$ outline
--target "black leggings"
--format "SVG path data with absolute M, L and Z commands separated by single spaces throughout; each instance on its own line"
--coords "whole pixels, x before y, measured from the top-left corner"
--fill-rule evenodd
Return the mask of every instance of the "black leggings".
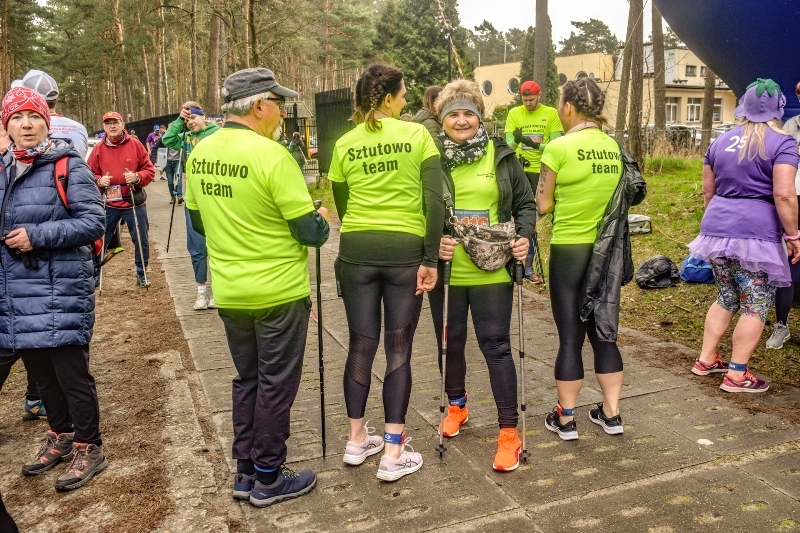
M 559 336 L 559 348 L 555 364 L 555 379 L 561 381 L 576 381 L 585 378 L 581 353 L 585 337 L 587 334 L 594 353 L 594 368 L 596 374 L 620 373 L 623 369 L 622 357 L 615 342 L 600 341 L 596 332 L 593 313 L 586 322 L 580 321 L 580 304 L 582 283 L 592 255 L 593 244 L 572 244 L 570 245 L 551 245 L 549 269 L 552 312 Z
M 457 399 L 466 395 L 465 384 L 466 367 L 465 348 L 467 337 L 467 317 L 470 310 L 478 344 L 486 360 L 490 381 L 498 412 L 499 428 L 515 428 L 518 422 L 517 401 L 517 375 L 511 351 L 509 331 L 513 304 L 513 285 L 506 283 L 474 286 L 450 286 L 448 306 L 448 341 L 445 389 L 449 399 Z M 429 293 L 430 306 L 437 339 L 439 357 L 441 366 L 441 339 L 443 320 L 443 303 L 444 293 L 441 272 L 435 289 Z
M 422 295 L 415 296 L 418 266 L 397 267 L 358 265 L 337 259 L 335 267 L 342 294 L 350 332 L 349 348 L 344 374 L 344 392 L 348 418 L 359 419 L 364 417 L 367 399 L 370 389 L 372 366 L 379 342 L 381 330 L 381 303 L 383 300 L 384 326 L 384 347 L 387 359 L 383 390 L 384 419 L 386 424 L 404 424 L 409 402 L 412 382 L 410 364 L 412 344 L 422 305 Z

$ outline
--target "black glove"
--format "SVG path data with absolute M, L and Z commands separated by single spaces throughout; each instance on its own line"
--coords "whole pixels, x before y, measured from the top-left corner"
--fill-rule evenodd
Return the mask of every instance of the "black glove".
M 523 137 L 521 141 L 521 143 L 529 147 L 534 149 L 538 149 L 540 147 L 540 143 L 533 141 L 531 138 L 527 137 Z
M 513 131 L 513 138 L 515 143 L 519 144 L 523 141 L 523 136 L 520 128 L 518 128 Z

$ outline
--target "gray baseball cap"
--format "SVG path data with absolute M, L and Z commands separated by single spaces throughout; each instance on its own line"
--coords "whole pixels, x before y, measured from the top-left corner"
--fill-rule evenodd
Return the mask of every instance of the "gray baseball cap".
M 271 70 L 261 67 L 240 70 L 228 76 L 223 82 L 222 92 L 225 102 L 230 102 L 258 94 L 269 92 L 281 96 L 289 98 L 294 98 L 298 96 L 297 92 L 282 86 L 276 81 L 274 74 Z
M 43 71 L 37 70 L 31 70 L 22 78 L 22 85 L 35 90 L 41 94 L 47 101 L 55 101 L 59 95 L 59 91 L 56 83 L 54 79 Z

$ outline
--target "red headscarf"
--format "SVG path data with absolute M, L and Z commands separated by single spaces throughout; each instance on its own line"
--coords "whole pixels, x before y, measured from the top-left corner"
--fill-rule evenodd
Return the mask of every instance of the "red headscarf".
M 2 101 L 2 119 L 3 127 L 7 129 L 8 123 L 12 115 L 18 112 L 26 110 L 36 112 L 45 120 L 48 130 L 50 129 L 50 118 L 46 100 L 35 90 L 25 87 L 13 87 L 7 92 Z

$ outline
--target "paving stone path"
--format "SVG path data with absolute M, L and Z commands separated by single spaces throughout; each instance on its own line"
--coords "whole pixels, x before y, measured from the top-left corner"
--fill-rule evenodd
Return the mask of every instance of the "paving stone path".
M 335 532 L 342 531 L 554 532 L 567 531 L 649 532 L 726 531 L 800 531 L 800 428 L 775 415 L 752 412 L 704 394 L 694 375 L 679 376 L 647 365 L 642 354 L 659 349 L 689 350 L 626 330 L 636 342 L 622 348 L 626 371 L 622 405 L 626 433 L 612 438 L 588 420 L 589 407 L 602 398 L 597 382 L 589 371 L 578 407 L 579 441 L 563 442 L 543 427 L 544 417 L 556 400 L 552 369 L 557 349 L 557 338 L 547 299 L 525 292 L 527 441 L 532 460 L 513 473 L 495 473 L 491 467 L 497 437 L 496 414 L 485 364 L 471 332 L 467 350 L 470 419 L 457 438 L 447 441 L 443 459 L 436 453 L 439 389 L 435 339 L 427 305 L 423 311 L 412 354 L 413 389 L 406 426 L 415 450 L 422 452 L 425 464 L 419 472 L 392 484 L 375 478 L 379 455 L 358 468 L 343 465 L 341 458 L 348 432 L 341 382 L 349 336 L 342 302 L 336 295 L 331 268 L 338 249 L 338 231 L 334 231 L 322 250 L 327 458 L 322 459 L 317 361 L 317 323 L 310 321 L 302 382 L 294 408 L 288 458 L 293 469 L 313 468 L 318 474 L 318 486 L 310 495 L 261 510 L 240 503 L 242 515 L 251 531 Z M 164 252 L 169 215 L 165 183 L 156 181 L 148 190 L 153 248 L 162 260 L 177 312 L 195 364 L 185 372 L 198 374 L 230 472 L 235 472 L 229 449 L 232 436 L 230 382 L 234 375 L 222 323 L 214 311 L 195 312 L 192 308 L 196 291 L 185 243 L 185 226 L 182 209 L 176 211 L 170 254 Z M 381 386 L 385 361 L 381 349 L 374 366 L 374 377 L 366 417 L 382 432 Z M 312 249 L 309 265 L 313 297 L 316 291 Z M 220 498 L 230 498 L 228 486 L 216 488 Z M 587 370 L 592 368 L 590 351 L 584 353 Z M 517 334 L 511 335 L 516 357 Z

